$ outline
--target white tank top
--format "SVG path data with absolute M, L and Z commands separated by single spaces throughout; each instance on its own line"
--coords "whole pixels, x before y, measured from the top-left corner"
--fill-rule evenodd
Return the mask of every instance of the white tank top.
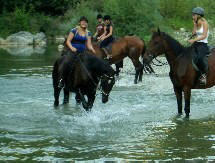
M 201 28 L 196 30 L 197 38 L 202 36 L 203 34 L 203 25 L 200 27 Z M 197 41 L 198 42 L 208 43 L 208 40 L 209 30 L 208 28 L 207 37 L 205 39 Z

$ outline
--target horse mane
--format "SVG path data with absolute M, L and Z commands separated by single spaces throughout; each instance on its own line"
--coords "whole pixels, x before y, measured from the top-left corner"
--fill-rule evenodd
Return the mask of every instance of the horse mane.
M 171 49 L 175 52 L 177 58 L 177 56 L 182 56 L 180 57 L 184 56 L 188 56 L 187 53 L 191 48 L 192 47 L 185 47 L 178 42 L 180 41 L 178 41 L 171 36 L 165 33 L 166 32 L 161 32 L 161 36 L 163 36 L 163 37 L 170 45 Z
M 89 68 L 93 68 L 94 69 L 100 73 L 103 72 L 103 73 L 107 73 L 111 75 L 115 74 L 114 73 L 114 70 L 113 69 L 108 62 L 95 56 L 92 54 L 85 52 L 83 55 L 83 59 L 86 59 L 87 63 L 89 63 L 87 67 Z
M 181 54 L 185 51 L 185 47 L 178 42 L 180 41 L 178 41 L 169 35 L 164 32 L 161 33 L 161 34 L 166 41 L 170 44 L 171 49 L 175 52 L 177 56 Z

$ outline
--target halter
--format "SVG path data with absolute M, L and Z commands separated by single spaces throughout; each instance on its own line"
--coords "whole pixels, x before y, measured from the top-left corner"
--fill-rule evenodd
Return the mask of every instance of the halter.
M 100 90 L 101 94 L 106 95 L 104 96 L 109 96 L 109 94 L 105 93 L 101 88 L 101 83 L 100 86 L 98 89 Z M 112 80 L 113 78 L 114 80 L 114 76 L 109 76 L 106 74 L 105 74 L 100 77 L 102 78 L 104 76 Z

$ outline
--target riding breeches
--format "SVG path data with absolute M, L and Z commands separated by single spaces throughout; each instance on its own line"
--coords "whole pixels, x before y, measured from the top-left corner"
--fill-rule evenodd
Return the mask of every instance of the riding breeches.
M 100 44 L 100 48 L 106 47 L 106 46 L 112 42 L 114 41 L 112 40 L 114 40 L 112 36 L 109 37 L 103 40 Z
M 193 45 L 193 46 L 195 50 L 195 58 L 197 62 L 196 62 L 201 74 L 207 73 L 208 71 L 208 60 L 207 55 L 209 54 L 209 50 L 207 44 L 205 43 L 199 42 L 195 42 Z

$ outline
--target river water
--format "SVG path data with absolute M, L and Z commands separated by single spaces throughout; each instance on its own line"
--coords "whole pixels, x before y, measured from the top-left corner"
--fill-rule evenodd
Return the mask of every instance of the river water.
M 157 75 L 153 75 L 145 74 L 142 83 L 133 85 L 134 71 L 129 60 L 125 60 L 125 67 L 114 87 L 107 104 L 102 104 L 100 94 L 97 95 L 92 112 L 86 113 L 81 106 L 76 105 L 73 94 L 70 100 L 70 104 L 65 106 L 61 105 L 56 109 L 52 106 L 54 102 L 51 74 L 53 62 L 59 55 L 56 46 L 49 46 L 41 53 L 34 52 L 26 55 L 12 54 L 5 50 L 0 49 L 0 160 L 5 161 L 11 161 L 11 160 L 28 162 L 39 161 L 45 161 L 62 162 L 66 161 L 91 163 L 92 162 L 130 162 L 134 161 L 151 162 L 215 162 L 215 88 L 204 90 L 193 90 L 191 102 L 191 116 L 189 120 L 185 118 L 176 116 L 177 111 L 176 100 L 168 74 L 168 66 L 158 67 L 154 67 Z M 61 103 L 63 98 L 61 93 Z

